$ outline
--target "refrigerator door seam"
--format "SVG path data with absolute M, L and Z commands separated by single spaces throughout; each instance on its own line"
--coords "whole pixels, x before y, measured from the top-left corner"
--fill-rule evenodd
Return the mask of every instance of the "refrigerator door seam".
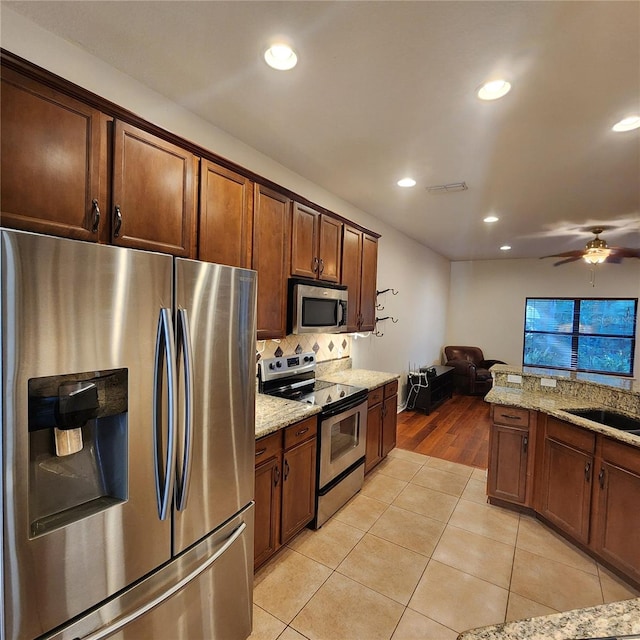
M 83 638 L 82 640 L 101 640 L 112 635 L 136 619 L 142 616 L 174 595 L 205 571 L 219 559 L 236 541 L 244 532 L 247 526 L 243 521 L 234 531 L 216 553 L 211 556 L 204 562 L 172 587 L 138 609 L 120 619 L 104 628 Z

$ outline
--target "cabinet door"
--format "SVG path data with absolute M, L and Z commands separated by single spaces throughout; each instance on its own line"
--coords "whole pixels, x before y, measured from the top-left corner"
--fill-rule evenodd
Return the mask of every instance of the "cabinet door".
M 279 530 L 281 497 L 280 457 L 274 457 L 255 468 L 255 524 L 254 547 L 254 567 L 257 567 L 266 561 L 279 548 Z
M 541 508 L 540 513 L 578 541 L 587 544 L 589 537 L 590 506 L 593 462 L 593 455 L 575 449 L 563 442 L 547 437 L 544 442 Z
M 529 429 L 492 424 L 490 434 L 490 451 L 487 489 L 490 496 L 516 503 L 524 504 L 526 500 L 526 491 L 527 469 L 529 449 Z
M 344 224 L 343 231 L 341 276 L 341 283 L 348 287 L 347 332 L 355 332 L 359 329 L 360 305 L 361 271 L 362 263 L 362 233 Z
M 100 112 L 8 69 L 3 67 L 1 93 L 1 217 L 4 226 L 47 234 L 92 241 L 98 241 L 105 226 L 106 200 L 106 154 L 101 160 L 101 147 L 106 151 L 107 128 Z
M 318 222 L 320 215 L 316 212 L 295 202 L 293 207 L 292 222 L 291 253 L 291 275 L 316 279 L 319 271 L 319 257 L 317 252 L 318 238 Z
M 371 331 L 375 329 L 375 312 L 377 285 L 377 239 L 363 233 L 362 266 L 361 288 L 360 295 L 360 311 L 361 315 L 360 324 L 360 330 L 365 331 Z
M 640 548 L 638 536 L 640 528 L 640 461 L 637 448 L 603 438 L 602 456 L 596 468 L 597 478 L 594 484 L 593 548 L 600 556 L 640 583 Z
M 382 403 L 378 403 L 369 407 L 367 415 L 367 429 L 365 459 L 365 473 L 367 473 L 377 465 L 382 459 L 381 450 L 382 452 Z
M 257 339 L 283 338 L 286 334 L 286 318 L 287 282 L 289 270 L 291 208 L 289 198 L 260 185 L 256 185 L 254 195 L 254 214 L 252 260 L 252 268 L 258 272 L 257 331 Z
M 382 421 L 382 441 L 381 454 L 384 459 L 388 454 L 396 445 L 397 411 L 397 394 L 385 399 L 383 404 Z
M 200 210 L 198 248 L 199 260 L 246 268 L 250 267 L 251 230 L 253 210 L 253 182 L 247 178 L 206 160 L 202 160 L 200 170 Z
M 339 282 L 341 270 L 341 250 L 342 224 L 341 222 L 327 215 L 321 215 L 319 229 L 319 279 L 335 283 Z
M 117 121 L 115 127 L 113 184 L 112 243 L 122 246 L 158 251 L 184 257 L 195 257 L 195 231 L 196 175 L 197 159 L 190 152 L 127 124 Z
M 281 541 L 284 545 L 290 538 L 313 519 L 315 510 L 316 468 L 316 442 L 315 438 L 284 452 L 283 469 L 282 506 L 282 528 Z

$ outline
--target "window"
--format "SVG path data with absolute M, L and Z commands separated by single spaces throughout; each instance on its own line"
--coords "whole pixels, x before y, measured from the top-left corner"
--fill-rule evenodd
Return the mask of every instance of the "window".
M 526 298 L 523 365 L 529 366 L 629 376 L 633 374 L 638 299 L 576 299 Z

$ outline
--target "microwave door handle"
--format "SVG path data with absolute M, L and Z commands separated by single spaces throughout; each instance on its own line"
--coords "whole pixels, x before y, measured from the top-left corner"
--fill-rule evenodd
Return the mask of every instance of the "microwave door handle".
M 179 347 L 179 355 L 181 352 L 184 375 L 185 401 L 183 456 L 181 468 L 182 472 L 177 479 L 176 495 L 177 509 L 182 512 L 186 506 L 191 470 L 193 439 L 193 392 L 194 388 L 193 375 L 193 352 L 187 313 L 186 309 L 178 309 Z
M 175 376 L 176 361 L 175 344 L 171 318 L 171 310 L 163 307 L 160 311 L 156 341 L 154 376 L 153 431 L 156 493 L 159 519 L 163 520 L 167 519 L 173 489 L 175 453 L 176 412 L 177 382 Z M 168 410 L 167 423 L 167 436 L 166 457 L 163 466 L 162 461 L 162 439 L 161 435 L 162 425 L 161 412 L 162 396 L 162 374 L 165 363 L 167 372 L 167 406 Z
M 346 302 L 341 300 L 340 302 L 339 300 L 339 317 L 337 323 L 338 326 L 342 326 L 346 324 L 346 318 L 345 320 L 346 312 Z

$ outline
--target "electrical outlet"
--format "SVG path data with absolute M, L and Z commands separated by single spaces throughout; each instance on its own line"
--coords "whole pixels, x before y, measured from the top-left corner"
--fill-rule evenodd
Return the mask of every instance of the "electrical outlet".
M 555 379 L 543 378 L 542 377 L 540 382 L 541 386 L 546 387 L 554 388 L 558 385 Z
M 507 377 L 507 382 L 510 383 L 518 384 L 522 384 L 522 376 L 520 375 L 512 374 L 508 374 Z

